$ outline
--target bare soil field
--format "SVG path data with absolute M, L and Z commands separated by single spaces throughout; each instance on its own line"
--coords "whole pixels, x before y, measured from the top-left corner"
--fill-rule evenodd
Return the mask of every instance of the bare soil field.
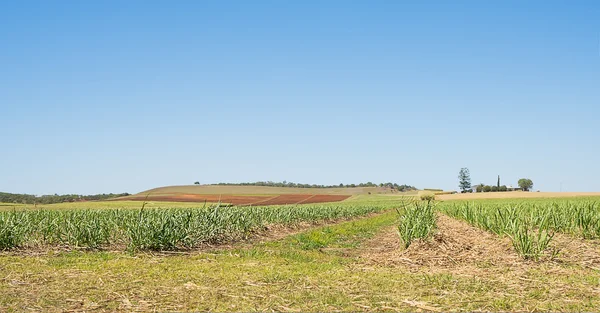
M 459 200 L 482 199 L 499 199 L 522 198 L 554 198 L 575 197 L 579 197 L 600 196 L 600 192 L 527 192 L 517 191 L 515 192 L 497 192 L 477 193 L 455 194 L 437 195 L 435 199 L 442 200 Z
M 218 194 L 245 195 L 273 195 L 296 194 L 312 194 L 335 195 L 344 195 L 375 194 L 383 194 L 394 193 L 388 188 L 380 187 L 330 188 L 303 188 L 281 187 L 257 186 L 238 186 L 216 185 L 183 185 L 181 186 L 169 186 L 156 188 L 141 192 L 138 195 L 150 193 L 153 194 L 196 194 L 213 195 Z M 396 191 L 395 193 L 400 193 Z
M 348 198 L 348 196 L 342 195 L 314 195 L 309 198 L 304 200 L 302 202 L 298 202 L 301 204 L 310 203 L 314 203 L 333 202 L 342 201 Z
M 150 196 L 142 195 L 137 195 L 119 198 L 119 201 L 127 200 L 132 201 L 145 201 L 143 200 L 154 201 L 183 202 L 209 202 L 214 203 L 218 202 L 236 205 L 269 205 L 302 204 L 316 203 L 335 202 L 342 201 L 350 197 L 350 195 L 323 195 L 301 194 L 273 195 L 241 195 L 197 194 L 186 194 L 156 195 L 151 194 Z

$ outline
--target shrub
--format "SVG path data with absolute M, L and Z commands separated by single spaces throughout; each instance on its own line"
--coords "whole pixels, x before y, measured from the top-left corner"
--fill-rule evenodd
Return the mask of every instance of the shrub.
M 435 200 L 435 195 L 433 192 L 429 191 L 419 191 L 418 195 L 420 200 L 427 201 L 431 201 Z

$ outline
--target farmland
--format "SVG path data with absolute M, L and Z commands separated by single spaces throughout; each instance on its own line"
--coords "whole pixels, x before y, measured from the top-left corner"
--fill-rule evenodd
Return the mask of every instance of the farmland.
M 383 194 L 379 195 L 357 195 L 338 203 L 239 207 L 219 207 L 213 204 L 153 202 L 143 209 L 133 201 L 76 203 L 41 209 L 14 207 L 0 212 L 0 226 L 4 252 L 0 253 L 0 309 L 4 311 L 88 311 L 92 310 L 225 311 L 251 310 L 358 311 L 451 311 L 456 310 L 515 311 L 533 310 L 570 311 L 593 310 L 600 305 L 598 286 L 600 279 L 600 197 L 433 201 L 417 201 L 413 198 Z
M 377 194 L 398 194 L 411 195 L 415 192 L 400 193 L 389 188 L 379 187 L 328 188 L 301 188 L 257 186 L 201 185 L 190 185 L 186 186 L 171 186 L 152 189 L 133 195 L 114 199 L 118 201 L 141 201 L 146 200 L 157 201 L 225 203 L 234 205 L 245 206 L 277 205 L 294 204 L 325 203 L 342 201 L 356 195 Z
M 258 207 L 228 207 L 224 208 L 214 205 L 198 208 L 169 208 L 151 209 L 143 207 L 139 210 L 123 209 L 40 210 L 18 210 L 0 212 L 0 250 L 11 248 L 60 245 L 81 248 L 100 248 L 104 246 L 125 246 L 130 250 L 146 249 L 155 250 L 173 250 L 179 248 L 191 248 L 208 243 L 214 243 L 248 237 L 253 232 L 266 228 L 271 225 L 291 225 L 303 222 L 325 221 L 375 213 L 387 208 L 387 204 L 355 205 L 343 205 L 262 206 Z
M 280 187 L 256 186 L 203 185 L 184 185 L 180 186 L 169 186 L 156 188 L 138 193 L 144 195 L 149 193 L 161 195 L 166 194 L 192 194 L 217 195 L 221 194 L 238 195 L 270 195 L 275 194 L 279 195 L 290 194 L 314 194 L 337 195 L 355 195 L 373 193 L 371 194 L 387 193 L 391 193 L 390 188 L 374 187 L 351 187 L 329 188 L 302 188 Z
M 118 201 L 123 201 L 127 200 L 134 201 L 142 201 L 146 200 L 155 201 L 186 202 L 198 202 L 221 203 L 244 206 L 280 205 L 291 204 L 321 203 L 342 201 L 350 197 L 349 195 L 326 195 L 304 194 L 265 195 L 226 195 L 180 194 L 158 195 L 151 194 L 147 195 L 138 195 L 119 198 Z

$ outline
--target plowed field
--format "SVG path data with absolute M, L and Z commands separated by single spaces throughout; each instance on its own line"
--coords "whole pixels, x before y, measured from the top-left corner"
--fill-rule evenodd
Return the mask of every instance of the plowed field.
M 350 197 L 349 195 L 322 195 L 300 194 L 272 195 L 263 195 L 259 196 L 247 195 L 212 195 L 190 194 L 174 194 L 172 195 L 150 195 L 146 200 L 151 201 L 188 202 L 214 202 L 229 203 L 235 205 L 271 205 L 319 203 L 332 202 L 336 202 L 344 200 Z M 142 201 L 146 199 L 146 195 L 137 195 L 118 199 L 122 200 Z

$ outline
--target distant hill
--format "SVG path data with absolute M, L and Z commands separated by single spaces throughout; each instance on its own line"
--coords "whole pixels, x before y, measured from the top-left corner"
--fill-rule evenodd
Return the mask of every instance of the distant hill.
M 383 194 L 402 193 L 395 189 L 387 187 L 346 187 L 314 188 L 284 187 L 260 186 L 219 185 L 218 185 L 184 185 L 180 186 L 169 186 L 156 188 L 138 193 L 138 195 L 144 195 L 149 193 L 153 195 L 193 194 L 206 195 L 217 195 L 221 194 L 240 195 L 280 195 L 285 194 L 344 195 L 375 194 Z
M 401 192 L 394 188 L 386 187 L 302 187 L 285 187 L 265 186 L 220 184 L 222 185 L 196 185 L 170 186 L 155 188 L 133 195 L 118 198 L 118 200 L 186 202 L 195 202 L 226 203 L 236 205 L 262 205 L 301 204 L 343 201 L 355 195 L 378 194 L 396 194 L 409 195 L 416 194 L 417 191 Z
M 33 203 L 42 204 L 48 204 L 68 202 L 88 201 L 101 200 L 106 200 L 131 195 L 128 193 L 114 194 L 112 193 L 108 194 L 86 195 L 79 195 L 75 194 L 61 195 L 56 194 L 54 195 L 47 195 L 39 196 L 27 194 L 17 194 L 0 192 L 0 203 L 16 203 L 35 204 Z

